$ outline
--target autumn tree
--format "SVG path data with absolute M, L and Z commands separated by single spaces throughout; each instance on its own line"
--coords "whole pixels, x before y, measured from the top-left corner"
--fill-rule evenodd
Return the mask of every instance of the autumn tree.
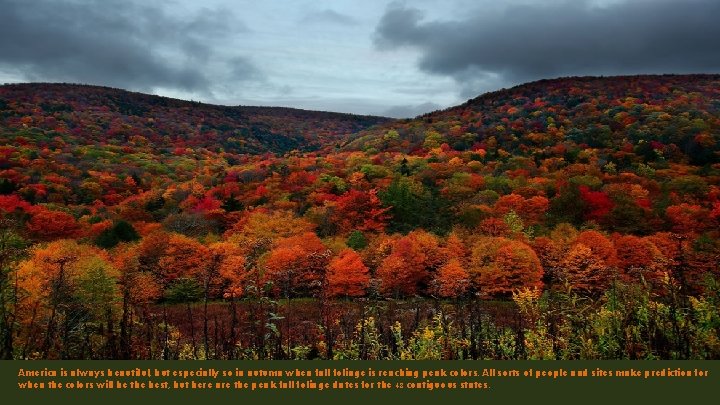
M 251 278 L 252 268 L 248 268 L 246 259 L 243 252 L 237 244 L 230 242 L 216 242 L 209 246 L 211 262 L 204 278 L 204 310 L 203 314 L 204 322 L 205 350 L 209 354 L 208 341 L 208 326 L 207 306 L 210 290 L 217 280 L 223 287 L 223 296 L 230 300 L 230 312 L 231 316 L 230 333 L 230 344 L 233 348 L 236 344 L 238 320 L 236 300 L 245 295 L 246 287 L 252 282 Z
M 116 251 L 112 262 L 119 272 L 119 285 L 122 298 L 122 312 L 120 322 L 120 358 L 127 359 L 133 358 L 132 345 L 134 324 L 133 319 L 135 312 L 140 312 L 145 319 L 149 321 L 149 305 L 162 295 L 161 287 L 157 280 L 155 275 L 147 271 L 143 271 L 140 266 L 138 245 L 129 245 L 122 249 Z M 147 357 L 152 357 L 150 353 Z
M 297 293 L 313 294 L 318 293 L 322 294 L 326 284 L 325 271 L 331 256 L 332 252 L 326 248 L 316 234 L 311 231 L 300 235 L 281 239 L 276 242 L 275 246 L 268 254 L 264 264 L 265 270 L 264 278 L 272 283 L 275 291 L 283 294 L 287 300 L 287 310 L 285 314 L 286 328 L 288 332 L 287 339 L 287 352 L 290 353 L 293 338 L 290 329 L 292 312 L 291 299 Z M 321 304 L 325 301 L 321 295 Z
M 424 292 L 430 280 L 431 273 L 436 270 L 445 262 L 447 253 L 440 247 L 437 237 L 425 231 L 414 231 L 392 243 L 392 251 L 382 262 L 377 270 L 377 275 L 381 282 L 381 292 L 387 296 L 414 295 Z
M 67 213 L 60 211 L 53 211 L 41 209 L 35 212 L 30 220 L 27 224 L 28 229 L 37 239 L 46 241 L 55 239 L 72 237 L 76 236 L 79 230 L 79 226 L 73 216 Z
M 708 221 L 709 213 L 707 209 L 705 209 L 698 205 L 683 203 L 682 204 L 669 206 L 666 210 L 666 215 L 669 221 L 672 225 L 672 231 L 683 234 L 691 234 L 701 232 L 706 228 L 706 222 Z
M 568 246 L 556 243 L 554 240 L 548 237 L 538 237 L 533 240 L 532 246 L 538 257 L 544 270 L 544 275 L 543 279 L 546 285 L 550 287 L 560 278 L 561 263 L 566 255 Z
M 618 265 L 626 279 L 635 281 L 639 281 L 641 278 L 649 282 L 659 282 L 667 270 L 660 251 L 650 240 L 631 235 L 616 235 L 613 240 L 617 253 Z
M 615 247 L 610 239 L 600 232 L 592 230 L 588 230 L 579 233 L 573 242 L 576 244 L 582 244 L 589 248 L 596 257 L 607 267 L 616 265 L 617 260 Z
M 377 275 L 381 283 L 381 292 L 386 295 L 397 297 L 402 295 L 411 296 L 419 293 L 422 287 L 427 281 L 429 275 L 426 266 L 427 256 L 420 245 L 414 238 L 404 237 L 396 241 L 392 245 L 392 253 L 383 260 L 377 270 Z
M 461 264 L 465 263 L 467 259 L 468 251 L 465 245 L 465 243 L 456 232 L 451 232 L 448 236 L 445 242 L 445 250 L 447 255 L 447 259 L 450 260 L 456 259 Z
M 490 237 L 482 237 L 473 246 L 468 270 L 473 281 L 474 287 L 482 294 L 486 296 L 504 296 L 508 295 L 517 289 L 525 287 L 530 288 L 542 286 L 543 269 L 537 256 L 531 247 L 522 242 L 504 238 Z
M 355 230 L 366 232 L 383 232 L 390 216 L 388 212 L 390 208 L 383 207 L 381 202 L 377 195 L 377 190 L 371 190 L 367 192 L 352 189 L 339 197 L 335 202 L 334 213 L 336 220 L 341 232 L 345 233 Z
M 278 211 L 268 212 L 261 210 L 254 210 L 235 224 L 232 227 L 226 234 L 232 240 L 241 244 L 246 243 L 252 243 L 264 239 L 272 241 L 277 239 L 289 237 L 306 233 L 314 230 L 314 225 L 305 219 L 296 217 L 293 213 L 286 211 Z
M 69 240 L 59 240 L 44 246 L 37 246 L 32 250 L 29 258 L 20 265 L 18 272 L 18 288 L 24 292 L 23 310 L 31 313 L 29 324 L 25 325 L 27 333 L 32 334 L 39 326 L 38 314 L 46 318 L 42 327 L 44 334 L 43 343 L 38 348 L 45 359 L 51 354 L 62 356 L 68 355 L 69 344 L 73 336 L 64 332 L 80 330 L 94 322 L 105 321 L 108 328 L 106 338 L 108 343 L 113 340 L 114 334 L 112 327 L 113 312 L 117 271 L 101 254 L 92 248 Z M 57 341 L 58 333 L 61 339 Z M 56 347 L 59 352 L 53 352 Z
M 167 246 L 163 254 L 158 263 L 161 279 L 166 283 L 171 283 L 179 277 L 190 278 L 194 277 L 201 278 L 203 273 L 206 272 L 209 264 L 209 252 L 207 248 L 197 241 L 184 235 L 176 234 L 171 234 L 167 242 Z
M 608 284 L 609 280 L 609 274 L 610 269 L 605 264 L 603 260 L 593 253 L 592 249 L 581 243 L 576 243 L 569 251 L 562 261 L 559 274 L 560 280 L 566 282 L 575 290 L 586 293 L 596 293 L 604 291 Z
M 307 232 L 298 236 L 293 236 L 281 239 L 277 241 L 274 248 L 269 252 L 265 262 L 265 278 L 273 283 L 286 297 L 290 297 L 298 291 L 304 291 L 308 292 L 317 290 L 323 281 L 324 271 L 330 256 L 330 251 L 325 247 L 320 239 L 313 232 Z
M 467 271 L 462 265 L 459 259 L 451 259 L 438 270 L 433 281 L 433 292 L 440 297 L 447 298 L 455 298 L 464 296 L 468 291 L 471 286 L 470 278 Z
M 351 249 L 344 249 L 335 257 L 330 262 L 327 269 L 327 295 L 331 297 L 354 297 L 363 296 L 369 283 L 370 279 L 368 268 L 363 263 L 359 254 Z
M 160 267 L 160 261 L 165 254 L 170 238 L 170 234 L 161 230 L 156 230 L 151 232 L 141 240 L 136 249 L 137 251 L 137 259 L 140 270 L 152 273 L 161 278 L 162 274 Z
M 580 196 L 586 205 L 585 220 L 602 221 L 611 211 L 615 205 L 614 203 L 605 192 L 592 190 L 588 187 L 583 185 L 579 187 Z

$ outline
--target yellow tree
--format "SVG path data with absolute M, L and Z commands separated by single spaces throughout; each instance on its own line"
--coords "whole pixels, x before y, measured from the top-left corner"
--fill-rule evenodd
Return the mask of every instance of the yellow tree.
M 24 356 L 32 347 L 34 338 L 41 324 L 44 332 L 43 342 L 39 348 L 42 358 L 48 358 L 51 354 L 68 353 L 69 348 L 67 343 L 71 336 L 67 333 L 62 334 L 59 342 L 56 338 L 59 323 L 63 331 L 79 330 L 91 323 L 106 321 L 108 328 L 106 339 L 110 341 L 114 334 L 112 327 L 113 311 L 116 295 L 115 289 L 118 273 L 101 251 L 86 245 L 81 245 L 71 240 L 61 240 L 37 246 L 31 252 L 29 258 L 20 264 L 18 272 L 18 288 L 23 291 L 22 310 L 29 318 L 25 326 L 27 332 Z

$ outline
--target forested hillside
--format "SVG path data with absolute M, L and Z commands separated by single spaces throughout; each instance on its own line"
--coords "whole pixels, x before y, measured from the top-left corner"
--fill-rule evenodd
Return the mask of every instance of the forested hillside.
M 0 87 L 0 265 L 2 269 L 2 354 L 8 358 L 720 358 L 720 338 L 720 75 L 689 75 L 558 79 L 535 82 L 481 96 L 456 107 L 405 120 L 262 107 L 220 107 L 89 86 L 59 85 L 11 85 Z
M 333 145 L 335 141 L 359 130 L 387 120 L 387 118 L 271 107 L 220 106 L 180 100 L 104 87 L 66 84 L 15 84 L 0 86 L 0 108 L 4 130 L 21 137 L 26 136 L 33 141 L 43 140 L 40 134 L 50 138 L 59 137 L 69 144 L 98 146 L 111 145 L 134 147 L 151 146 L 157 152 L 179 152 L 186 148 L 206 148 L 216 153 L 282 153 L 296 149 L 307 151 Z M 43 132 L 22 132 L 32 128 L 39 129 Z

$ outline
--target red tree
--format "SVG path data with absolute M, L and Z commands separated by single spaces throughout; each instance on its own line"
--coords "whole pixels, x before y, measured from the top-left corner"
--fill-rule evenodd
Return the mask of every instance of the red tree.
M 344 249 L 329 264 L 327 270 L 327 295 L 331 297 L 343 296 L 350 297 L 355 297 L 364 295 L 370 279 L 368 268 L 364 265 L 360 256 L 353 249 Z
M 342 233 L 349 232 L 355 229 L 362 231 L 383 232 L 390 215 L 387 212 L 390 208 L 383 208 L 380 200 L 377 196 L 377 190 L 371 190 L 367 192 L 352 189 L 339 197 L 335 203 L 335 218 Z
M 33 217 L 27 224 L 28 230 L 34 234 L 38 239 L 45 240 L 49 240 L 63 238 L 70 238 L 76 236 L 79 230 L 77 222 L 73 216 L 64 212 L 41 209 L 34 213 Z

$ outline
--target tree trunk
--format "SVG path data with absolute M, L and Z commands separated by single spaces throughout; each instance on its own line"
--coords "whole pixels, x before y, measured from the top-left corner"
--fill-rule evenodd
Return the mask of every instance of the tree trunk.
M 126 288 L 123 293 L 123 311 L 120 326 L 120 358 L 127 360 L 131 358 L 131 347 L 129 333 L 129 296 L 129 292 Z
M 192 314 L 192 310 L 190 302 L 186 302 L 186 306 L 188 317 L 189 323 L 190 321 L 191 340 L 194 359 L 197 359 L 197 349 L 195 337 L 195 333 L 194 322 Z
M 204 341 L 205 359 L 209 359 L 211 358 L 209 350 L 208 331 L 208 306 L 209 284 L 209 280 L 207 277 L 205 284 L 204 301 L 203 318 L 204 323 L 203 327 Z

